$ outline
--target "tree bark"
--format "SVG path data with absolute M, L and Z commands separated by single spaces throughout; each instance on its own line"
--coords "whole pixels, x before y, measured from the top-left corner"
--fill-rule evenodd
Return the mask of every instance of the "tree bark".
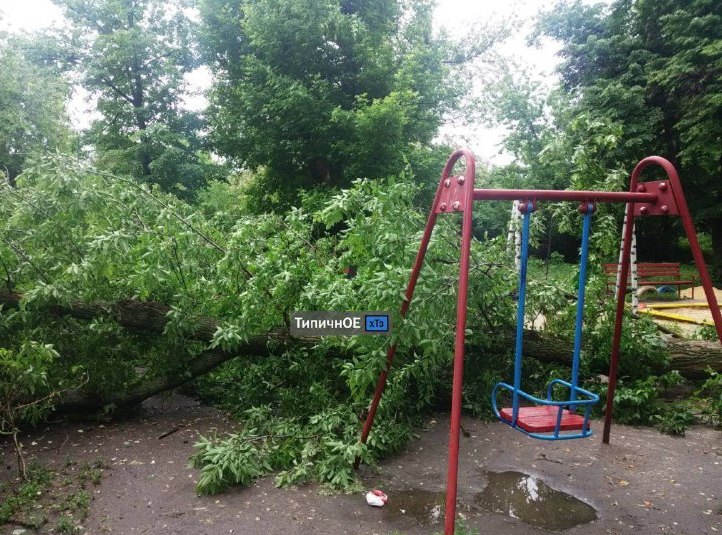
M 684 378 L 695 380 L 708 377 L 710 369 L 722 373 L 722 345 L 718 342 L 685 339 L 667 335 L 662 335 L 669 355 L 669 367 L 660 366 L 652 371 L 661 373 L 673 369 L 677 369 Z M 546 363 L 561 363 L 571 366 L 571 359 L 573 347 L 572 341 L 567 339 L 537 331 L 525 330 L 524 335 L 524 355 Z M 509 342 L 513 343 L 513 332 L 508 334 Z
M 712 242 L 712 275 L 715 280 L 722 280 L 722 218 L 718 217 L 714 218 L 711 218 L 708 223 Z
M 60 413 L 78 415 L 96 412 L 112 404 L 113 412 L 125 412 L 139 405 L 146 399 L 154 395 L 179 387 L 195 378 L 208 372 L 220 364 L 238 356 L 262 355 L 268 353 L 266 338 L 258 338 L 246 344 L 236 352 L 230 353 L 218 350 L 209 350 L 196 357 L 190 364 L 186 374 L 150 378 L 142 382 L 134 388 L 124 391 L 115 392 L 107 396 L 100 396 L 96 394 L 79 391 L 75 391 L 64 395 L 55 405 L 55 410 Z
M 209 371 L 225 361 L 242 356 L 264 356 L 270 354 L 269 342 L 273 341 L 277 350 L 294 346 L 309 346 L 316 343 L 312 340 L 293 338 L 283 331 L 267 333 L 253 337 L 232 352 L 216 349 L 208 350 L 192 360 L 185 374 L 148 378 L 133 389 L 115 393 L 103 398 L 93 393 L 75 392 L 66 395 L 55 405 L 59 411 L 67 413 L 93 412 L 111 404 L 120 410 L 132 408 L 151 396 L 179 386 Z M 55 305 L 47 308 L 46 313 L 58 316 L 71 316 L 75 318 L 88 320 L 100 316 L 110 317 L 127 330 L 138 333 L 142 332 L 160 336 L 164 332 L 170 307 L 161 303 L 123 300 L 113 303 L 76 301 L 68 306 Z M 722 346 L 717 342 L 688 340 L 664 336 L 670 359 L 669 369 L 677 369 L 682 376 L 691 379 L 700 379 L 706 377 L 709 369 L 722 373 Z M 543 332 L 526 330 L 524 334 L 525 356 L 549 363 L 571 364 L 572 344 L 570 340 Z M 211 340 L 218 326 L 217 320 L 207 317 L 197 317 L 195 329 L 188 335 L 193 339 L 207 342 Z M 6 308 L 17 308 L 22 296 L 0 288 L 0 305 Z M 511 330 L 506 335 L 512 344 L 514 334 Z M 654 371 L 662 372 L 666 369 L 661 367 Z

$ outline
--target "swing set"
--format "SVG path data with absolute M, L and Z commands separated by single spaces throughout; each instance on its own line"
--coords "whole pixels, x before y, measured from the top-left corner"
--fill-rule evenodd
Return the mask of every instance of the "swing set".
M 615 320 L 612 343 L 603 435 L 602 442 L 609 444 L 625 301 L 625 288 L 630 266 L 630 256 L 635 218 L 650 216 L 679 216 L 684 228 L 714 321 L 718 337 L 722 342 L 722 318 L 677 172 L 668 160 L 653 155 L 639 162 L 632 172 L 629 192 L 576 191 L 497 189 L 474 189 L 475 161 L 470 150 L 457 150 L 451 155 L 444 168 L 410 276 L 400 314 L 406 316 L 438 215 L 462 214 L 460 265 L 454 352 L 452 398 L 445 512 L 445 535 L 454 535 L 455 526 L 459 445 L 470 251 L 472 238 L 472 212 L 474 201 L 518 201 L 518 208 L 523 216 L 514 362 L 513 384 L 502 382 L 495 386 L 492 393 L 492 406 L 498 420 L 531 437 L 544 440 L 565 440 L 589 437 L 592 433 L 590 418 L 592 407 L 599 402 L 599 396 L 578 386 L 590 229 L 596 204 L 601 202 L 626 203 L 626 224 L 623 231 Z M 579 211 L 582 215 L 582 238 L 571 375 L 570 380 L 554 379 L 548 385 L 546 398 L 542 399 L 524 392 L 521 385 L 523 352 L 523 339 L 530 221 L 539 201 L 567 201 L 580 203 Z M 359 441 L 366 444 L 396 351 L 395 344 L 388 348 L 385 368 L 381 371 Z M 640 182 L 642 171 L 650 166 L 659 166 L 666 174 L 667 180 Z M 499 408 L 497 399 L 502 390 L 511 393 L 511 406 Z M 464 175 L 452 176 L 452 170 L 462 157 L 465 163 Z M 563 400 L 554 399 L 559 389 L 567 394 Z

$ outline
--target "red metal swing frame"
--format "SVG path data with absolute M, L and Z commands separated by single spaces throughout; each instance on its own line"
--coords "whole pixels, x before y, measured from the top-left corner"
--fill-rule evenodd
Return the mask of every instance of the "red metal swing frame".
M 682 222 L 714 321 L 718 338 L 722 342 L 722 318 L 677 171 L 669 161 L 657 156 L 650 156 L 640 161 L 633 170 L 629 192 L 571 191 L 499 189 L 474 189 L 475 161 L 471 151 L 465 149 L 454 151 L 445 165 L 410 276 L 401 310 L 401 316 L 406 317 L 438 214 L 462 213 L 460 264 L 454 355 L 452 399 L 445 512 L 445 535 L 453 535 L 455 527 L 460 423 L 462 403 L 462 392 L 470 251 L 472 236 L 472 220 L 473 202 L 490 200 L 531 202 L 544 201 L 574 201 L 582 203 L 613 202 L 625 202 L 627 223 L 623 239 L 620 281 L 626 281 L 629 273 L 631 245 L 635 218 L 647 216 L 679 216 Z M 624 284 L 618 292 L 610 362 L 608 391 L 602 443 L 609 443 L 612 420 L 613 402 L 615 393 L 625 299 Z M 366 444 L 396 351 L 395 344 L 388 348 L 386 366 L 379 375 L 374 395 L 369 408 L 360 440 Z M 668 179 L 641 183 L 639 179 L 644 169 L 652 165 L 662 167 Z M 463 156 L 466 167 L 464 176 L 452 176 L 453 167 Z

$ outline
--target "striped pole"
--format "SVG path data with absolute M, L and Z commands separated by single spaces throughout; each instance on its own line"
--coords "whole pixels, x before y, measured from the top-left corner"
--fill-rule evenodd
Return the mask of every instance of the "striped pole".
M 515 268 L 517 272 L 520 270 L 521 264 L 521 260 L 522 238 L 520 230 L 520 222 L 522 218 L 522 214 L 519 210 L 519 200 L 514 200 L 513 202 L 507 236 L 507 243 L 510 249 L 513 245 L 514 250 Z

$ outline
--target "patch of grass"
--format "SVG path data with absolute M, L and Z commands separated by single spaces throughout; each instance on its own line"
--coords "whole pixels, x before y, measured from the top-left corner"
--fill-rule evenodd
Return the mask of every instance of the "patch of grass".
M 91 495 L 85 490 L 80 490 L 80 491 L 70 494 L 57 504 L 55 507 L 61 511 L 72 513 L 76 513 L 83 521 L 87 516 L 87 515 L 91 499 Z
M 564 262 L 560 255 L 556 255 L 552 253 L 548 266 L 544 259 L 530 257 L 528 265 L 528 277 L 533 280 L 544 281 L 551 284 L 558 283 L 570 288 L 574 288 L 579 266 L 576 264 Z
M 698 338 L 704 340 L 713 341 L 717 341 L 717 335 L 715 327 L 711 325 L 704 325 L 697 330 L 693 338 Z
M 80 531 L 79 527 L 76 524 L 72 516 L 66 514 L 62 514 L 58 519 L 56 526 L 57 531 L 62 534 L 69 535 L 73 535 L 79 533 Z
M 27 479 L 21 483 L 14 490 L 9 484 L 0 490 L 0 524 L 5 524 L 17 515 L 30 510 L 35 503 L 48 489 L 55 475 L 52 471 L 37 465 L 32 464 L 28 466 Z
M 701 416 L 703 422 L 716 427 L 722 426 L 722 374 L 714 372 L 710 369 L 710 376 L 694 394 L 694 398 L 697 403 L 701 405 Z
M 685 436 L 686 429 L 694 422 L 695 418 L 687 408 L 683 407 L 679 408 L 668 408 L 653 417 L 655 422 L 655 426 L 660 432 L 674 436 Z
M 695 285 L 701 285 L 700 278 L 699 274 L 695 265 L 693 264 L 680 264 L 680 274 L 682 278 L 688 280 L 694 277 L 695 281 Z
M 94 485 L 99 485 L 102 478 L 102 470 L 105 466 L 102 461 L 95 461 L 93 464 L 86 463 L 81 467 L 79 476 L 78 477 L 81 483 L 81 486 L 84 488 L 86 482 L 89 481 Z
M 28 467 L 28 480 L 0 485 L 0 526 L 9 522 L 16 522 L 31 528 L 38 528 L 47 523 L 54 527 L 51 531 L 63 534 L 75 534 L 80 532 L 79 524 L 87 518 L 92 497 L 91 493 L 85 489 L 89 482 L 95 485 L 100 484 L 106 464 L 100 460 L 80 465 L 76 461 L 67 459 L 58 472 L 33 464 Z

